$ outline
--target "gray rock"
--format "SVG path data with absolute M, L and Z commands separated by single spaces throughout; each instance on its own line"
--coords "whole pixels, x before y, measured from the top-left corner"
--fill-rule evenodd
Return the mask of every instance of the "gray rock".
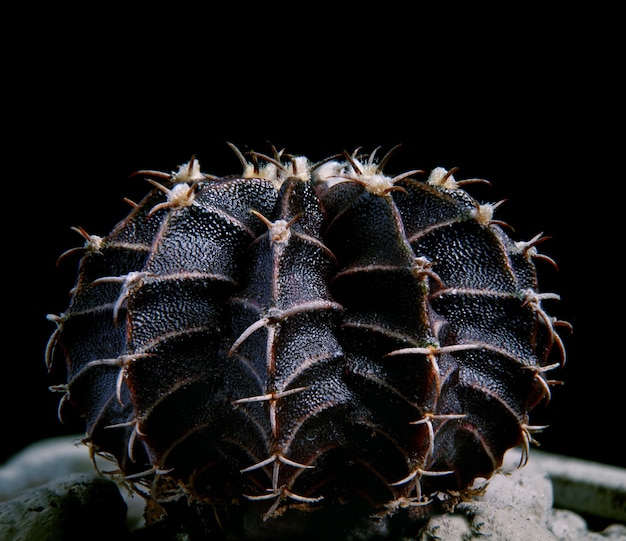
M 107 540 L 124 541 L 129 535 L 126 526 L 126 506 L 117 486 L 113 481 L 91 474 L 79 473 L 54 481 L 43 486 L 25 491 L 20 497 L 0 503 L 0 538 L 4 541 L 42 541 Z
M 501 474 L 494 477 L 483 495 L 472 500 L 458 504 L 453 513 L 433 517 L 420 532 L 418 539 L 422 541 L 444 540 L 449 541 L 467 541 L 488 539 L 492 541 L 556 541 L 556 537 L 548 528 L 546 522 L 552 508 L 552 490 L 550 481 L 546 474 L 539 469 L 515 469 L 506 475 Z
M 553 485 L 555 507 L 626 523 L 626 469 L 565 456 L 534 451 L 533 458 L 548 475 Z
M 626 541 L 626 525 L 616 524 L 611 525 L 601 532 L 590 532 L 584 519 L 573 511 L 556 509 L 552 514 L 548 521 L 548 527 L 554 534 L 559 541 Z
M 75 473 L 84 473 L 93 476 L 97 475 L 97 469 L 103 471 L 116 469 L 112 463 L 100 457 L 91 458 L 87 447 L 81 443 L 81 435 L 73 435 L 51 438 L 33 443 L 12 457 L 0 467 L 0 502 L 20 497 L 25 491 L 65 477 Z M 127 489 L 120 491 L 128 508 L 127 519 L 127 527 L 132 530 L 143 525 L 143 515 L 146 502 L 139 496 L 131 494 Z M 0 541 L 5 540 L 0 537 Z
M 573 541 L 581 538 L 581 536 L 589 534 L 585 520 L 577 514 L 571 511 L 558 509 L 553 511 L 552 515 L 548 520 L 548 527 L 558 540 L 564 540 Z
M 522 469 L 512 470 L 520 455 L 518 450 L 512 450 L 505 458 L 504 470 L 512 473 L 494 477 L 484 494 L 472 501 L 460 503 L 451 514 L 433 517 L 420 533 L 419 541 L 445 540 L 454 541 L 488 540 L 493 541 L 626 541 L 626 525 L 620 523 L 625 519 L 626 470 L 533 450 L 528 464 Z M 583 518 L 577 512 L 618 521 L 601 532 L 591 532 Z
M 79 472 L 94 473 L 94 466 L 90 459 L 86 446 L 80 444 L 80 436 L 64 436 L 62 437 L 52 438 L 33 443 L 12 457 L 0 467 L 0 501 L 11 499 L 18 496 L 27 489 L 41 485 L 69 474 Z

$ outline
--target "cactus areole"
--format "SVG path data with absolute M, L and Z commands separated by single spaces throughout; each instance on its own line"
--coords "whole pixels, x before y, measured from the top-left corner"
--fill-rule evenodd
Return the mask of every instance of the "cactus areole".
M 85 445 L 114 463 L 110 473 L 149 500 L 148 523 L 187 513 L 206 531 L 232 538 L 279 538 L 307 532 L 343 539 L 356 528 L 385 531 L 452 509 L 457 502 L 481 491 L 501 468 L 505 451 L 520 445 L 524 464 L 537 427 L 529 421 L 530 411 L 551 396 L 547 373 L 564 365 L 565 349 L 556 327 L 569 325 L 548 315 L 542 304 L 559 298 L 538 288 L 535 259 L 553 261 L 535 248 L 545 237 L 514 242 L 493 217 L 497 204 L 479 204 L 464 187 L 481 179 L 455 180 L 453 170 L 411 171 L 390 177 L 383 171 L 392 152 L 382 157 L 345 152 L 317 163 L 273 149 L 271 155 L 241 152 L 231 145 L 242 163 L 243 173 L 222 177 L 204 174 L 195 157 L 172 173 L 137 171 L 153 188 L 107 236 L 99 237 L 76 227 L 85 244 L 62 255 L 80 252 L 79 274 L 66 311 L 47 317 L 56 324 L 45 354 L 51 377 L 63 375 L 53 389 L 61 392 L 60 418 L 79 418 L 85 427 Z

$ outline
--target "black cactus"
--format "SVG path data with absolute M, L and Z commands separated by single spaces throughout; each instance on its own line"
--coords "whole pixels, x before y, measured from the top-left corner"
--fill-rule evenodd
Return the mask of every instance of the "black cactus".
M 564 346 L 554 328 L 562 323 L 547 315 L 541 302 L 557 296 L 539 292 L 534 262 L 541 237 L 514 243 L 492 217 L 495 205 L 477 203 L 462 187 L 450 171 L 435 168 L 425 182 L 418 179 L 421 170 L 390 177 L 382 172 L 391 152 L 382 158 L 345 153 L 317 164 L 276 151 L 272 157 L 254 153 L 241 176 L 218 178 L 202 174 L 195 159 L 170 175 L 144 170 L 156 188 L 105 238 L 78 231 L 87 239 L 69 309 L 59 317 L 47 351 L 48 368 L 67 367 L 61 414 L 76 410 L 85 419 L 86 442 L 95 453 L 111 455 L 128 481 L 175 516 L 184 508 L 168 502 L 181 499 L 199 510 L 194 520 L 205 530 L 224 528 L 227 535 L 276 538 L 310 526 L 311 517 L 324 517 L 315 531 L 342 538 L 356 525 L 422 517 L 469 494 L 500 469 L 505 451 L 521 444 L 525 460 L 534 429 L 528 415 L 550 392 L 546 373 L 564 362 Z M 555 345 L 561 356 L 554 364 L 548 360 Z

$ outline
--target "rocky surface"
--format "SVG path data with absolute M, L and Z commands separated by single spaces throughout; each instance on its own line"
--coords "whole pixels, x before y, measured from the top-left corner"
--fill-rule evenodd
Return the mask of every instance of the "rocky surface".
M 0 504 L 0 538 L 4 541 L 68 541 L 89 539 L 94 540 L 114 539 L 120 541 L 130 537 L 126 524 L 126 506 L 115 483 L 105 478 L 84 474 L 72 474 L 38 488 L 30 489 L 19 496 Z
M 483 495 L 471 501 L 460 503 L 452 513 L 432 517 L 415 538 L 420 541 L 469 541 L 473 540 L 508 541 L 626 541 L 626 469 L 608 466 L 533 451 L 528 465 L 520 469 L 514 468 L 520 454 L 510 451 L 503 469 L 509 473 L 496 476 Z M 24 450 L 0 467 L 0 540 L 5 541 L 49 541 L 83 539 L 113 539 L 117 541 L 149 540 L 142 522 L 144 500 L 119 489 L 115 482 L 97 474 L 84 446 L 76 444 L 78 437 L 42 441 Z M 601 517 L 609 524 L 600 531 L 592 531 L 583 516 Z
M 626 541 L 626 524 L 614 524 L 600 532 L 589 531 L 586 521 L 578 514 L 570 510 L 555 508 L 555 487 L 562 491 L 562 477 L 557 484 L 551 477 L 552 460 L 559 464 L 560 458 L 536 452 L 532 456 L 528 465 L 520 469 L 512 469 L 519 453 L 511 452 L 505 462 L 505 470 L 512 473 L 495 476 L 484 495 L 472 501 L 459 504 L 453 513 L 432 518 L 421 532 L 420 541 L 442 540 L 451 541 L 488 540 L 496 541 L 599 541 L 608 539 Z M 593 498 L 594 488 L 599 489 L 590 476 L 585 489 L 587 508 L 582 503 L 582 499 L 570 493 L 564 496 L 566 501 L 578 500 L 578 511 L 602 511 L 604 516 L 615 514 L 625 519 L 626 508 L 601 509 L 598 501 Z M 568 459 L 571 475 L 578 479 L 584 478 L 588 469 L 604 471 L 604 466 Z M 607 468 L 612 474 L 612 487 L 621 486 L 622 494 L 626 494 L 626 470 Z

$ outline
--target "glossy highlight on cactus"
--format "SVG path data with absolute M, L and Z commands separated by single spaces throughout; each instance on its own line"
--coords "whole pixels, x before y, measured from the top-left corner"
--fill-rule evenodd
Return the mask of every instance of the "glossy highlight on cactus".
M 81 416 L 91 452 L 110 457 L 124 481 L 173 516 L 182 512 L 179 502 L 198 507 L 203 529 L 232 536 L 285 537 L 321 516 L 315 526 L 340 539 L 357 523 L 412 523 L 482 489 L 500 469 L 505 451 L 521 445 L 525 462 L 535 428 L 528 415 L 542 401 L 550 398 L 549 372 L 565 363 L 565 347 L 555 327 L 568 325 L 548 315 L 541 302 L 559 297 L 539 290 L 534 259 L 551 259 L 536 252 L 542 235 L 525 242 L 514 242 L 492 216 L 497 205 L 477 203 L 462 186 L 483 180 L 455 181 L 455 170 L 435 169 L 423 181 L 419 170 L 388 177 L 383 171 L 390 157 L 345 152 L 317 163 L 273 149 L 273 156 L 249 152 L 250 161 L 231 145 L 243 164 L 243 174 L 221 177 L 203 174 L 195 157 L 174 172 L 139 171 L 154 187 L 109 234 L 101 238 L 76 227 L 85 241 L 69 308 L 59 316 L 48 316 L 57 324 L 45 354 L 50 373 L 62 373 L 60 417 Z

